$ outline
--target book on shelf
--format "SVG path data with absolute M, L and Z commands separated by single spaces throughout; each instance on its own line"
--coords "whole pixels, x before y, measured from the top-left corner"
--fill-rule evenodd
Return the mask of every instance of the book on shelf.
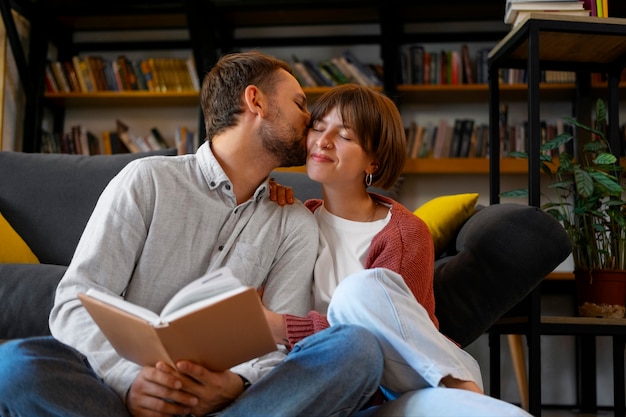
M 104 154 L 112 155 L 111 154 L 127 153 L 131 152 L 124 143 L 119 136 L 118 131 L 104 131 L 102 135 L 103 150 Z
M 197 142 L 197 135 L 192 131 L 185 126 L 179 126 L 175 132 L 175 145 L 177 149 L 177 153 L 180 155 L 185 154 L 191 154 L 196 152 L 197 148 L 196 144 Z
M 542 12 L 576 16 L 590 16 L 590 10 L 585 8 L 584 0 L 575 0 L 571 1 L 540 1 L 512 2 L 507 2 L 505 10 L 504 22 L 516 26 L 531 12 Z
M 424 84 L 424 68 L 425 64 L 424 60 L 425 48 L 421 45 L 411 45 L 409 48 L 409 60 L 411 68 L 409 80 L 410 84 L 418 84 L 416 85 Z
M 444 155 L 451 158 L 455 158 L 460 155 L 461 143 L 463 134 L 464 120 L 460 118 L 454 119 L 452 138 L 450 144 L 449 153 Z
M 464 119 L 463 122 L 461 138 L 459 151 L 458 156 L 459 157 L 465 158 L 470 156 L 470 149 L 472 140 L 472 136 L 475 134 L 474 127 L 475 123 L 473 119 Z
M 157 127 L 152 127 L 150 131 L 150 133 L 155 139 L 161 148 L 165 149 L 170 147 L 166 140 Z
M 317 86 L 333 86 L 337 84 L 323 72 L 318 65 L 318 64 L 309 59 L 303 59 L 302 62 L 304 66 L 310 75 L 314 80 Z
M 588 16 L 590 15 L 588 10 L 552 10 L 550 11 L 542 11 L 539 13 L 545 13 L 550 15 L 559 16 Z M 519 25 L 523 22 L 532 14 L 538 11 L 532 11 L 526 10 L 524 11 L 519 11 L 512 22 L 513 28 Z
M 64 72 L 70 84 L 71 90 L 73 92 L 81 92 L 81 88 L 74 66 L 71 61 L 65 61 L 61 64 L 63 65 Z
M 85 308 L 110 342 L 119 355 L 142 366 L 153 366 L 160 360 L 174 367 L 179 360 L 188 360 L 199 364 L 213 371 L 222 371 L 277 349 L 265 317 L 260 299 L 254 288 L 243 285 L 228 268 L 221 268 L 192 281 L 176 293 L 158 314 L 148 309 L 131 303 L 118 296 L 92 289 L 78 295 Z
M 44 79 L 45 85 L 46 87 L 46 91 L 54 93 L 59 92 L 60 90 L 53 72 L 51 63 L 47 63 L 45 68 Z
M 343 57 L 347 62 L 355 67 L 359 73 L 363 74 L 364 78 L 368 80 L 368 84 L 364 85 L 378 86 L 382 86 L 382 82 L 378 76 L 376 72 L 373 71 L 371 67 L 360 61 L 352 51 L 348 50 L 344 50 Z
M 331 78 L 337 85 L 349 83 L 351 82 L 351 79 L 345 74 L 341 70 L 330 58 L 326 60 L 322 60 L 319 64 L 327 73 Z
M 295 75 L 302 87 L 316 87 L 317 85 L 315 80 L 308 71 L 306 67 L 302 61 L 301 61 L 294 55 L 292 59 L 292 66 L 294 70 Z
M 463 43 L 461 46 L 461 57 L 463 73 L 462 80 L 462 84 L 474 84 L 474 72 L 472 68 L 472 62 L 470 57 L 468 45 Z
M 412 155 L 412 150 L 415 145 L 417 127 L 417 123 L 413 119 L 409 124 L 409 126 L 404 128 L 405 132 L 406 142 L 406 146 L 407 158 L 414 158 Z
M 86 65 L 82 59 L 78 55 L 72 56 L 72 61 L 79 83 L 82 92 L 85 93 L 93 91 L 91 83 L 88 79 L 88 75 L 86 72 Z
M 118 119 L 116 122 L 117 127 L 116 131 L 120 139 L 128 149 L 131 153 L 135 153 L 142 152 L 142 148 L 137 140 L 136 141 L 130 131 L 128 126 Z
M 69 81 L 66 76 L 63 67 L 62 63 L 58 61 L 54 61 L 51 65 L 54 76 L 57 82 L 57 86 L 59 87 L 60 92 L 66 93 L 70 93 L 72 90 Z

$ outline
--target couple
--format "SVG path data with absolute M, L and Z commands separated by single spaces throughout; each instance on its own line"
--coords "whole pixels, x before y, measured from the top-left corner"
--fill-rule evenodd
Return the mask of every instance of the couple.
M 53 336 L 12 341 L 0 345 L 0 415 L 65 416 L 142 416 L 204 415 L 216 412 L 223 416 L 458 415 L 528 415 L 515 406 L 469 391 L 480 391 L 480 375 L 474 360 L 437 332 L 432 289 L 433 247 L 424 223 L 393 201 L 366 193 L 366 185 L 390 186 L 397 179 L 405 157 L 404 131 L 396 107 L 381 95 L 360 87 L 341 87 L 321 98 L 310 116 L 305 95 L 285 62 L 254 52 L 223 56 L 203 81 L 201 100 L 206 123 L 207 141 L 195 155 L 143 158 L 129 164 L 105 189 L 84 232 L 73 259 L 58 287 L 50 322 Z M 263 304 L 279 350 L 224 372 L 214 372 L 183 360 L 174 370 L 161 362 L 144 368 L 118 357 L 75 296 L 94 286 L 158 312 L 177 290 L 206 271 L 228 265 L 245 284 L 261 289 Z M 278 166 L 302 165 L 306 158 L 309 175 L 323 184 L 324 202 L 308 202 L 315 215 L 300 204 L 279 207 L 269 199 L 269 173 Z M 383 406 L 366 407 L 380 387 L 389 400 Z M 393 308 L 412 322 L 406 325 L 388 317 Z M 384 303 L 381 294 L 391 297 L 392 303 Z M 314 284 L 311 291 L 311 272 L 315 269 Z M 401 335 L 393 326 L 409 331 Z M 410 235 L 412 246 L 403 247 Z

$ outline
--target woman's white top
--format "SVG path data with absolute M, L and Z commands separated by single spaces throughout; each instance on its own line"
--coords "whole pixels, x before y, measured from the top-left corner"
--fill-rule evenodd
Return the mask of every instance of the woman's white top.
M 318 224 L 320 240 L 317 259 L 314 270 L 314 279 L 312 291 L 312 303 L 315 310 L 322 314 L 326 314 L 330 300 L 335 289 L 342 279 L 353 273 L 363 270 L 365 261 L 373 238 L 384 228 L 391 218 L 391 210 L 384 219 L 368 222 L 351 221 L 332 214 L 326 210 L 323 204 L 314 213 Z

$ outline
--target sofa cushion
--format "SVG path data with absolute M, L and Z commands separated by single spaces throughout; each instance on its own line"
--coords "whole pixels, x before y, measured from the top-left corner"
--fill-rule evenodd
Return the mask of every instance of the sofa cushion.
M 504 203 L 485 207 L 476 213 L 463 225 L 456 239 L 457 254 L 436 261 L 434 286 L 436 302 L 436 312 L 442 332 L 464 347 L 486 332 L 493 323 L 526 297 L 534 288 L 568 256 L 571 251 L 570 241 L 563 227 L 553 217 L 537 208 L 513 203 Z M 471 320 L 472 324 L 468 325 L 467 320 Z
M 425 222 L 428 227 L 434 242 L 435 250 L 435 258 L 437 258 L 445 251 L 456 236 L 460 228 L 465 222 L 474 212 L 479 195 L 478 193 L 466 193 L 462 194 L 446 195 L 434 198 L 425 203 L 413 212 Z
M 153 154 L 176 155 L 176 149 L 170 149 L 143 153 L 87 156 L 60 154 L 34 154 L 15 152 L 0 152 L 0 211 L 12 227 L 24 240 L 38 258 L 41 263 L 47 264 L 68 265 L 84 228 L 100 194 L 112 177 L 131 160 Z
M 66 266 L 34 264 L 0 264 L 0 300 L 2 300 L 2 308 L 0 308 L 0 339 L 17 338 L 50 334 L 48 323 L 48 317 L 54 301 L 56 287 L 66 270 Z
M 0 263 L 39 263 L 37 258 L 29 247 L 7 221 L 0 212 Z

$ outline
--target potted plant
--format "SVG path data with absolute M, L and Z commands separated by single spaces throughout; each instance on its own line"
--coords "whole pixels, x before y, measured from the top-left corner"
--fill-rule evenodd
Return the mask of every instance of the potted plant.
M 574 139 L 574 135 L 567 133 L 561 134 L 541 145 L 540 166 L 555 181 L 548 186 L 555 191 L 553 197 L 542 196 L 549 201 L 542 205 L 542 209 L 556 218 L 565 228 L 571 241 L 574 270 L 577 285 L 579 312 L 581 316 L 604 317 L 624 317 L 624 302 L 626 295 L 626 205 L 624 199 L 625 188 L 622 184 L 622 170 L 619 161 L 611 151 L 605 136 L 606 126 L 606 105 L 602 99 L 596 101 L 594 128 L 584 125 L 571 118 L 563 119 L 578 129 L 582 129 L 591 133 L 591 140 L 584 144 L 578 161 L 569 152 L 560 152 L 556 165 L 549 152 Z M 502 193 L 502 197 L 527 196 L 528 190 L 516 190 Z M 609 298 L 605 299 L 601 288 L 605 284 L 616 285 L 608 291 Z M 510 156 L 528 158 L 527 153 L 513 151 Z

